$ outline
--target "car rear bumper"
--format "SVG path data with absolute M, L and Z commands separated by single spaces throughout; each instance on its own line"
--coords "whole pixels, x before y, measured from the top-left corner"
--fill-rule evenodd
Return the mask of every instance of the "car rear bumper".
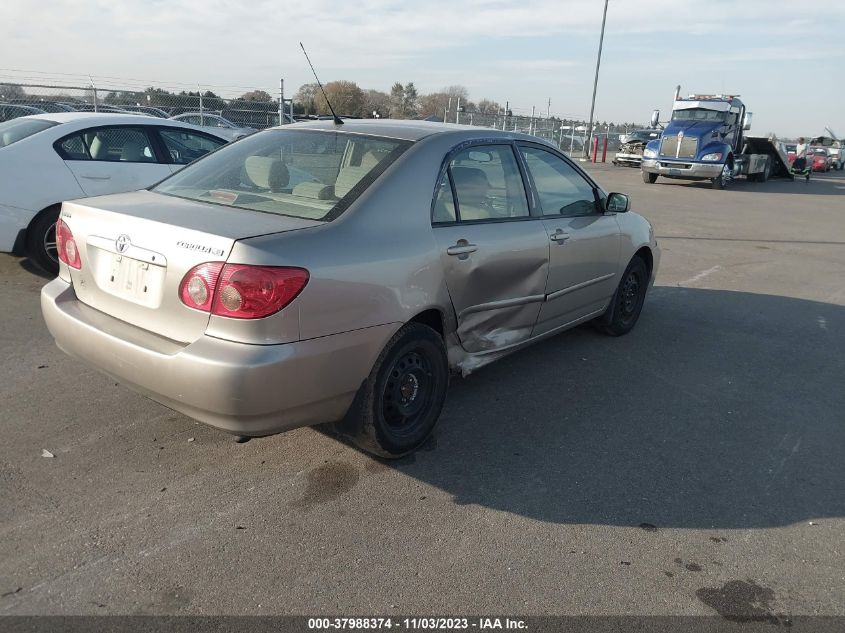
M 710 179 L 718 177 L 721 173 L 723 168 L 722 164 L 714 163 L 698 163 L 690 161 L 676 160 L 659 159 L 644 159 L 642 162 L 642 170 L 646 172 L 668 177 L 672 177 L 692 179 Z
M 639 166 L 642 162 L 643 158 L 641 154 L 616 153 L 614 160 L 614 162 L 619 164 L 634 165 Z
M 258 436 L 342 418 L 385 344 L 401 324 L 388 324 L 294 343 L 275 345 L 250 345 L 203 336 L 187 345 L 168 340 L 104 314 L 80 302 L 69 283 L 56 278 L 43 288 L 41 296 L 42 311 L 49 330 L 62 350 L 93 365 L 105 373 L 150 398 L 199 421 L 236 434 Z

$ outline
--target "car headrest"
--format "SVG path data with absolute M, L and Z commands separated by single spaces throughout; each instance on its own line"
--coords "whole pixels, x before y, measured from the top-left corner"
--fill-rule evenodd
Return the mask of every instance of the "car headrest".
M 456 187 L 465 186 L 488 189 L 490 188 L 490 184 L 485 173 L 481 169 L 461 166 L 452 167 L 452 174 Z
M 258 156 L 251 156 L 245 159 L 245 171 L 248 178 L 255 186 L 277 192 L 282 191 L 289 183 L 289 173 L 288 169 L 281 160 L 277 158 Z

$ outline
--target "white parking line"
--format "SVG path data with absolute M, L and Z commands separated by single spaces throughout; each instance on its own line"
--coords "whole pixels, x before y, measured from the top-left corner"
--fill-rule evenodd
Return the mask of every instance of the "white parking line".
M 691 278 L 681 282 L 677 285 L 684 285 L 691 284 L 697 282 L 706 277 L 716 272 L 721 269 L 721 266 L 717 265 L 699 273 Z

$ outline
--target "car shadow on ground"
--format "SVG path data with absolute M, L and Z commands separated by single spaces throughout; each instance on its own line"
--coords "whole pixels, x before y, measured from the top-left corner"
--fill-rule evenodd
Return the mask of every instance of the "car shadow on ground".
M 653 290 L 636 330 L 624 338 L 607 338 L 587 326 L 553 338 L 492 365 L 463 380 L 454 380 L 439 426 L 426 451 L 388 465 L 450 493 L 458 504 L 474 504 L 548 522 L 689 528 L 753 528 L 782 526 L 812 518 L 845 516 L 845 388 L 845 307 L 784 297 L 722 291 L 660 287 Z
M 23 258 L 18 261 L 21 268 L 29 273 L 37 276 L 48 281 L 54 279 L 56 275 L 45 271 L 38 266 L 31 260 L 27 258 Z

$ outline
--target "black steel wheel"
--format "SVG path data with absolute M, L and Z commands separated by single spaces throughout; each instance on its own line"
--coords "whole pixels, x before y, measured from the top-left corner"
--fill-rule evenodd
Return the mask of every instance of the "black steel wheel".
M 648 268 L 644 260 L 636 255 L 631 261 L 622 276 L 616 291 L 604 315 L 596 321 L 597 326 L 604 332 L 613 336 L 621 336 L 631 331 L 639 318 L 644 302 L 650 280 Z
M 396 458 L 414 451 L 425 441 L 434 429 L 445 401 L 449 378 L 449 372 L 445 344 L 441 336 L 431 328 L 419 323 L 412 322 L 405 325 L 392 337 L 376 361 L 369 377 L 357 394 L 355 401 L 344 419 L 335 425 L 337 431 L 350 439 L 362 449 L 381 457 Z

